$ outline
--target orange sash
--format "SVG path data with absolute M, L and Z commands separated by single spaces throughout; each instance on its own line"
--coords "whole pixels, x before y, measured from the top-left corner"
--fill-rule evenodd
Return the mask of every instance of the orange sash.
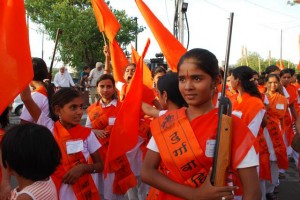
M 257 138 L 258 148 L 259 156 L 259 178 L 263 180 L 269 180 L 271 183 L 271 177 L 270 159 L 270 153 L 269 153 L 267 144 L 263 133 L 263 129 L 261 127 L 260 129 Z
M 267 121 L 268 119 L 267 127 L 270 137 L 272 141 L 277 160 L 278 166 L 281 169 L 288 169 L 288 162 L 286 146 L 285 146 L 282 134 L 282 132 L 280 129 L 280 119 L 284 118 L 287 108 L 287 102 L 286 98 L 278 93 L 277 93 L 273 95 L 272 96 L 268 95 L 269 102 L 270 102 L 268 111 L 267 112 Z M 281 106 L 280 110 L 276 107 Z
M 47 97 L 47 89 L 46 91 L 45 87 L 41 86 L 39 87 L 38 87 L 32 92 L 38 92 L 42 94 Z
M 205 180 L 208 172 L 213 162 L 213 156 L 209 157 L 206 156 L 207 151 L 206 146 L 208 142 L 215 140 L 216 137 L 218 120 L 217 109 L 214 109 L 208 113 L 200 116 L 190 122 L 187 117 L 185 108 L 180 108 L 182 109 L 167 112 L 166 114 L 156 119 L 151 122 L 151 130 L 154 138 L 159 149 L 162 160 L 169 172 L 167 176 L 174 181 L 186 185 L 196 188 L 201 186 L 201 185 Z M 232 161 L 231 166 L 234 170 L 245 156 L 254 142 L 254 138 L 249 129 L 237 118 L 233 115 L 233 122 Z M 160 192 L 158 199 L 181 199 L 171 195 Z
M 118 158 L 110 163 L 110 167 L 109 172 L 114 172 L 115 176 L 113 186 L 113 190 L 114 194 L 125 194 L 130 188 L 134 187 L 137 183 L 136 178 L 132 172 L 126 154 Z M 106 130 L 109 134 L 113 126 L 108 124 L 109 117 L 116 117 L 121 107 L 121 103 L 117 101 L 117 106 L 111 106 L 103 108 L 102 107 L 99 100 L 98 102 L 90 106 L 87 110 L 90 120 L 91 120 L 93 129 Z M 102 161 L 105 162 L 108 149 L 109 141 L 109 137 L 101 139 L 98 139 L 102 146 L 99 151 Z M 89 162 L 93 162 L 90 160 L 89 158 Z
M 62 182 L 63 176 L 73 167 L 79 164 L 83 163 L 87 163 L 85 158 L 82 152 L 71 154 L 67 154 L 66 142 L 69 141 L 80 139 L 84 140 L 88 137 L 91 132 L 91 130 L 82 126 L 78 125 L 68 130 L 63 127 L 59 121 L 56 121 L 54 127 L 54 136 L 60 148 L 62 154 L 62 158 L 61 163 L 57 168 L 53 175 L 51 176 L 56 186 L 58 193 L 59 193 Z M 73 191 L 76 196 L 77 200 L 100 200 L 98 191 L 90 174 L 85 174 L 80 177 L 72 187 Z

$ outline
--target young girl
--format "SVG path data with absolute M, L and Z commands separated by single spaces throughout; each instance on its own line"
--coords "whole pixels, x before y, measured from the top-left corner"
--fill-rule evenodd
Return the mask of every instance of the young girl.
M 266 187 L 267 199 L 275 199 L 273 192 L 278 181 L 279 172 L 279 168 L 282 169 L 288 169 L 288 162 L 286 146 L 285 146 L 282 133 L 283 119 L 287 109 L 287 99 L 282 95 L 278 91 L 278 87 L 280 83 L 279 77 L 275 74 L 270 74 L 267 78 L 267 90 L 266 95 L 269 101 L 269 107 L 267 111 L 267 121 L 268 121 L 267 125 L 264 129 L 264 134 L 267 144 L 270 155 L 270 162 L 271 174 L 272 182 L 265 181 Z
M 57 200 L 58 198 L 55 186 L 50 176 L 55 170 L 60 163 L 61 155 L 58 145 L 50 131 L 46 127 L 30 123 L 22 125 L 18 125 L 10 129 L 3 138 L 1 148 L 2 156 L 2 160 L 4 167 L 7 168 L 10 173 L 16 177 L 19 186 L 12 191 L 11 199 L 14 200 L 24 199 L 33 200 L 38 199 Z
M 99 195 L 94 183 L 90 174 L 102 171 L 103 167 L 98 150 L 101 146 L 91 130 L 80 125 L 81 118 L 83 114 L 83 100 L 81 97 L 79 92 L 70 88 L 63 88 L 54 94 L 52 100 L 52 108 L 59 119 L 58 121 L 54 121 L 43 113 L 31 97 L 29 87 L 28 87 L 21 93 L 21 97 L 30 114 L 37 123 L 46 126 L 53 134 L 59 146 L 62 153 L 62 159 L 61 164 L 55 172 L 52 177 L 55 183 L 60 199 L 99 199 Z M 94 164 L 87 164 L 87 158 L 91 156 Z
M 93 104 L 87 109 L 88 115 L 86 123 L 86 127 L 92 128 L 102 146 L 101 146 L 100 150 L 101 159 L 105 162 L 106 154 L 108 149 L 109 141 L 109 136 L 113 127 L 116 117 L 119 111 L 121 106 L 121 102 L 117 98 L 114 78 L 109 74 L 104 74 L 99 77 L 96 84 L 97 88 L 100 98 L 97 102 Z M 136 178 L 132 172 L 126 155 L 122 155 L 124 156 L 119 157 L 117 161 L 114 166 L 110 169 L 110 172 L 103 181 L 102 173 L 93 175 L 93 178 L 99 180 L 100 193 L 104 196 L 102 199 L 109 200 L 119 200 L 124 199 L 124 195 L 128 189 L 136 185 Z
M 50 83 L 46 81 L 48 77 L 48 70 L 46 64 L 43 59 L 33 57 L 32 60 L 34 75 L 33 79 L 30 84 L 30 85 L 33 89 L 32 93 L 31 94 L 34 101 L 38 106 L 44 113 L 46 115 L 50 117 L 51 118 L 55 119 L 55 116 L 51 109 L 51 97 L 53 96 L 54 92 L 53 88 Z M 22 123 L 30 122 L 34 122 L 34 120 L 28 111 L 25 105 L 22 111 L 22 113 L 20 117 Z
M 161 66 L 157 66 L 157 67 L 153 69 L 152 73 L 153 87 L 155 89 L 157 89 L 157 83 L 160 77 L 161 77 L 167 73 L 165 69 L 166 68 L 164 68 Z
M 188 108 L 182 108 L 178 110 L 168 112 L 164 115 L 152 121 L 151 125 L 151 129 L 153 136 L 148 145 L 149 150 L 146 155 L 143 166 L 141 175 L 143 181 L 161 190 L 158 199 L 221 199 L 226 200 L 234 198 L 232 191 L 237 188 L 232 186 L 218 187 L 211 186 L 210 179 L 211 174 L 210 169 L 213 163 L 213 154 L 218 122 L 218 110 L 214 108 L 212 101 L 213 94 L 219 80 L 219 74 L 218 61 L 213 53 L 203 49 L 192 49 L 183 55 L 178 64 L 179 89 L 183 97 L 188 104 Z M 254 137 L 240 119 L 232 116 L 233 121 L 232 128 L 233 135 L 231 168 L 238 169 L 243 185 L 244 191 L 243 199 L 248 200 L 259 200 L 261 196 L 256 168 L 258 161 L 253 147 Z M 157 167 L 162 159 L 169 172 L 167 176 L 158 172 Z

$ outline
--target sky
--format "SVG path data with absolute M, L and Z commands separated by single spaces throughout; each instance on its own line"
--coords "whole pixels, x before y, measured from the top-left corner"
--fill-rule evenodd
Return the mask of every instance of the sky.
M 187 16 L 189 26 L 190 40 L 188 49 L 197 48 L 202 48 L 207 49 L 217 56 L 220 65 L 225 59 L 227 41 L 227 37 L 230 12 L 234 12 L 233 26 L 229 64 L 235 64 L 242 55 L 242 48 L 246 47 L 248 52 L 257 52 L 263 59 L 267 59 L 271 51 L 271 57 L 278 59 L 280 58 L 281 36 L 282 31 L 282 59 L 287 60 L 293 63 L 298 63 L 300 59 L 300 45 L 299 41 L 300 33 L 300 3 L 293 6 L 288 5 L 286 0 L 187 0 L 184 1 L 188 3 Z M 138 35 L 138 53 L 142 52 L 147 39 L 150 38 L 151 42 L 146 58 L 154 58 L 155 54 L 161 51 L 151 32 L 139 11 L 134 0 L 110 0 L 112 8 L 120 10 L 125 10 L 128 16 L 138 18 L 138 24 L 146 27 L 146 30 Z M 144 0 L 145 3 L 171 33 L 173 29 L 173 23 L 175 8 L 175 0 Z M 39 28 L 33 22 L 30 26 L 30 43 L 32 56 L 41 57 L 42 45 L 42 34 L 35 30 Z M 45 34 L 44 45 L 44 59 L 49 66 L 54 48 L 54 42 L 49 40 Z M 185 26 L 184 36 L 187 36 L 187 30 Z M 54 66 L 59 67 L 60 63 L 55 63 Z M 187 39 L 185 38 L 184 46 L 186 47 Z M 127 49 L 130 50 L 130 45 Z M 133 41 L 132 45 L 135 45 Z

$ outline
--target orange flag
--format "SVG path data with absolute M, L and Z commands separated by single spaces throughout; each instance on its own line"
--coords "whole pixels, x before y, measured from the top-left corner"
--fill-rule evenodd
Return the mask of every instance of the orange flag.
M 114 74 L 114 77 L 115 81 L 125 82 L 123 76 L 125 69 L 125 68 L 129 63 L 129 62 L 121 47 L 119 46 L 118 42 L 114 39 L 112 43 L 110 42 L 109 48 L 110 46 L 111 61 Z
M 297 68 L 298 70 L 299 72 L 300 70 L 300 60 Z
M 152 83 L 152 77 L 151 72 L 149 68 L 145 63 L 144 61 L 143 63 L 143 84 L 147 86 L 147 87 L 151 89 L 153 88 Z M 132 58 L 131 58 L 133 63 L 137 64 L 140 58 L 139 54 L 137 52 L 134 48 L 135 47 L 131 46 L 132 52 Z
M 280 70 L 286 69 L 285 68 L 284 64 L 281 59 L 280 61 L 279 59 L 279 63 L 277 62 L 276 61 L 276 66 L 279 67 Z
M 30 51 L 28 32 L 26 25 L 25 9 L 24 5 L 24 1 L 16 1 L 0 0 L 0 70 L 1 77 L 0 80 L 0 113 L 4 112 L 3 111 L 24 88 L 29 84 L 33 77 L 33 70 Z
M 143 57 L 141 57 L 138 62 L 136 68 L 133 78 L 130 83 L 128 92 L 117 115 L 116 120 L 111 133 L 110 138 L 105 164 L 104 173 L 105 175 L 108 171 L 108 167 L 110 162 L 114 160 L 120 156 L 125 154 L 137 144 L 138 140 L 138 133 L 140 117 L 141 106 L 142 96 L 143 68 Z M 146 45 L 146 50 L 148 48 Z M 149 46 L 149 42 L 147 45 Z M 142 54 L 145 55 L 145 53 Z
M 136 0 L 136 3 L 140 11 L 152 32 L 158 43 L 165 57 L 168 64 L 172 71 L 176 72 L 177 70 L 177 65 L 181 56 L 186 52 L 186 50 L 182 45 L 164 26 L 152 12 L 142 0 Z
M 112 42 L 120 28 L 120 25 L 115 16 L 111 11 L 107 5 L 104 0 L 92 0 L 92 5 L 97 23 L 99 28 L 100 32 L 103 32 L 104 31 L 106 36 L 110 42 Z

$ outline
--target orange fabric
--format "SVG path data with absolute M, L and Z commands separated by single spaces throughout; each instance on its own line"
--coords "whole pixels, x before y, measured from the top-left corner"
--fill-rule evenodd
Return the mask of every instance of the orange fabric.
M 47 97 L 47 91 L 45 87 L 41 86 L 39 87 L 38 87 L 32 92 L 38 92 L 42 94 Z
M 75 153 L 71 155 L 67 154 L 66 143 L 68 141 L 82 139 L 83 141 L 88 137 L 91 132 L 91 130 L 82 126 L 78 125 L 68 130 L 63 127 L 59 121 L 57 121 L 54 126 L 54 137 L 60 148 L 62 154 L 62 158 L 61 163 L 57 168 L 53 175 L 51 177 L 54 182 L 58 192 L 59 193 L 62 183 L 62 179 L 65 174 L 73 167 L 79 164 L 83 163 L 83 164 L 87 163 L 85 158 L 82 152 Z M 98 191 L 90 174 L 85 174 L 80 177 L 72 187 L 73 191 L 76 196 L 77 200 L 82 200 L 91 199 L 100 200 L 99 196 Z
M 297 97 L 296 102 L 295 100 L 294 104 L 296 111 L 298 117 L 300 114 L 300 104 L 299 99 L 300 85 L 299 83 L 296 83 L 291 85 L 294 85 L 296 89 Z
M 295 103 L 298 99 L 298 94 L 297 89 L 294 85 L 290 84 L 286 87 L 286 89 L 289 95 L 289 104 Z
M 115 16 L 111 11 L 107 5 L 104 0 L 93 0 L 91 1 L 95 16 L 100 32 L 104 32 L 109 41 L 112 42 L 120 28 L 120 25 Z
M 299 63 L 297 67 L 298 70 L 300 70 L 300 60 Z
M 126 97 L 122 104 L 111 133 L 110 144 L 108 148 L 107 155 L 105 163 L 104 174 L 108 172 L 110 162 L 114 160 L 120 156 L 123 155 L 131 149 L 136 145 L 138 141 L 139 127 L 139 118 L 141 110 L 142 93 L 143 93 L 142 87 L 143 79 L 143 57 L 141 57 L 136 67 L 136 70 L 132 79 L 130 83 Z M 146 50 L 149 48 L 147 47 L 144 49 Z M 145 51 L 144 53 L 141 55 L 145 55 Z
M 280 119 L 283 119 L 285 115 L 287 108 L 287 101 L 285 97 L 278 93 L 277 93 L 273 95 L 268 95 L 269 103 L 269 107 L 267 113 L 267 121 L 268 119 L 267 127 L 270 137 L 272 141 L 277 160 L 278 165 L 279 169 L 288 169 L 288 162 L 286 146 L 285 146 L 282 134 L 282 132 L 280 129 L 280 123 L 281 125 Z M 276 109 L 276 106 L 280 104 L 284 106 L 283 110 Z
M 259 178 L 263 180 L 267 180 L 272 181 L 271 174 L 270 161 L 269 156 L 270 158 L 270 153 L 269 153 L 267 144 L 263 133 L 263 129 L 261 127 L 260 129 L 257 138 L 256 142 L 257 141 L 259 156 Z
M 154 138 L 159 149 L 162 160 L 169 171 L 167 175 L 169 178 L 176 182 L 193 187 L 199 187 L 204 181 L 209 170 L 213 163 L 213 158 L 205 156 L 206 144 L 208 140 L 215 140 L 217 131 L 218 118 L 217 109 L 214 109 L 208 113 L 200 116 L 189 122 L 186 115 L 186 108 L 180 108 L 182 109 L 167 112 L 166 114 L 156 119 L 151 122 L 151 130 Z M 232 138 L 231 167 L 236 170 L 237 166 L 243 159 L 253 144 L 255 139 L 248 128 L 237 117 L 233 116 L 233 121 L 232 130 L 233 136 Z M 158 199 L 172 200 L 170 199 L 181 199 L 160 191 Z
M 152 83 L 152 77 L 151 72 L 149 68 L 145 63 L 144 61 L 143 63 L 143 84 L 147 86 L 150 90 L 151 89 L 153 88 Z M 131 58 L 133 63 L 137 64 L 138 61 L 140 57 L 136 50 L 132 47 L 131 46 L 132 52 L 132 58 Z
M 260 110 L 265 109 L 265 107 L 261 99 L 257 97 L 251 96 L 247 93 L 244 93 L 240 98 L 239 96 L 237 100 L 233 105 L 233 110 L 242 112 L 242 114 L 241 118 L 246 124 L 248 126 L 252 120 L 253 120 Z
M 115 176 L 113 186 L 113 190 L 114 194 L 125 194 L 130 188 L 134 187 L 137 183 L 135 175 L 132 172 L 127 158 L 125 154 L 111 162 L 109 168 L 109 172 L 115 172 Z M 106 130 L 110 134 L 113 126 L 108 124 L 108 117 L 115 117 L 121 108 L 121 104 L 118 100 L 117 106 L 111 106 L 103 108 L 102 107 L 99 101 L 90 106 L 87 110 L 90 120 L 91 120 L 93 129 Z M 99 151 L 101 158 L 101 160 L 106 161 L 106 155 L 109 145 L 109 137 L 101 139 L 97 138 L 102 145 Z M 99 118 L 102 119 L 99 124 Z M 92 163 L 92 160 L 89 160 L 89 163 Z M 107 123 L 103 123 L 104 120 Z
M 266 92 L 266 89 L 264 85 L 258 85 L 257 87 L 260 93 L 263 94 Z
M 1 76 L 0 83 L 0 113 L 2 113 L 5 109 L 24 88 L 29 84 L 33 77 L 33 70 L 30 50 L 29 43 L 28 30 L 26 26 L 25 12 L 24 1 L 4 1 L 0 1 L 0 39 L 1 43 L 0 48 L 0 72 Z
M 281 70 L 285 69 L 284 62 L 283 64 L 282 60 L 280 60 L 276 62 L 276 66 Z
M 129 63 L 129 62 L 121 47 L 120 47 L 118 43 L 115 39 L 110 43 L 109 48 L 110 46 L 111 62 L 114 74 L 114 77 L 115 81 L 125 82 L 123 76 L 125 69 L 125 68 Z
M 165 57 L 168 64 L 172 71 L 176 72 L 177 70 L 177 65 L 181 56 L 186 52 L 186 50 L 178 40 L 170 33 L 158 19 L 147 6 L 142 0 L 136 0 L 136 3 L 138 7 L 146 22 L 151 30 L 159 45 L 162 52 Z

